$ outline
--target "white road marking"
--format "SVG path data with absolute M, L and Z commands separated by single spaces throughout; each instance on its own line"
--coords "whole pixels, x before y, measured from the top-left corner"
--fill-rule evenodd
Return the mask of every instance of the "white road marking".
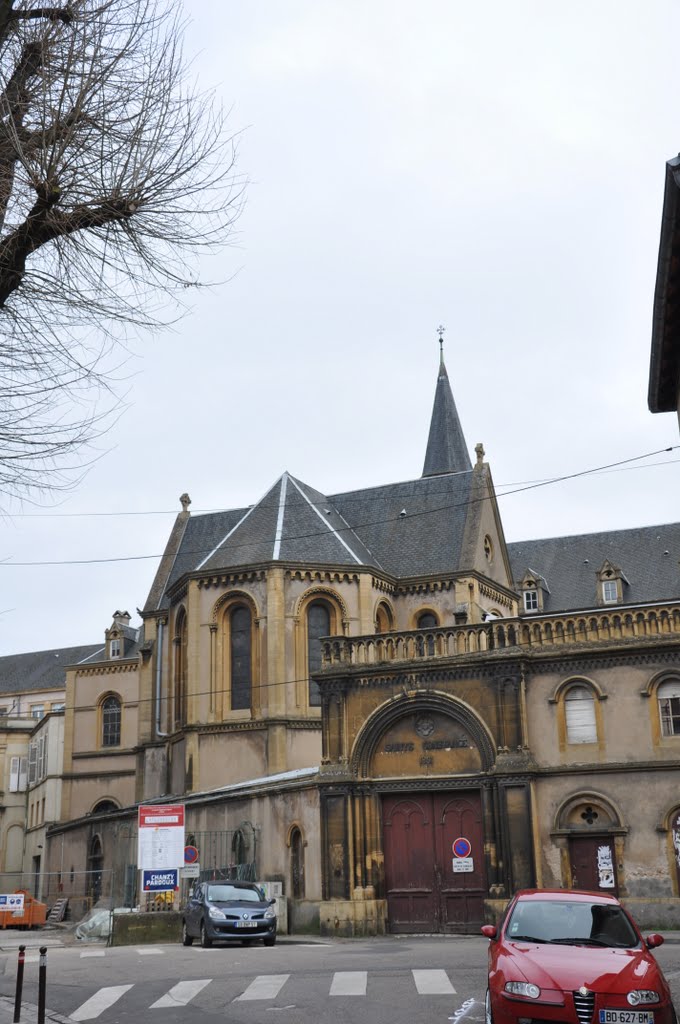
M 139 955 L 163 955 L 164 951 L 160 949 L 151 947 L 149 948 L 140 948 L 136 950 Z
M 195 980 L 179 982 L 163 996 L 150 1006 L 150 1009 L 184 1006 L 188 1003 L 206 986 L 210 983 L 212 979 L 206 979 L 204 980 Z
M 331 996 L 362 996 L 366 995 L 367 981 L 367 971 L 355 971 L 351 972 L 335 972 L 329 994 Z
M 105 957 L 105 951 L 101 950 L 94 950 L 92 951 L 84 951 L 80 953 L 80 958 L 95 957 Z
M 448 978 L 446 971 L 439 969 L 418 970 L 414 969 L 412 973 L 418 993 L 422 995 L 432 995 L 455 994 L 455 990 Z
M 283 986 L 290 976 L 289 974 L 283 975 L 259 975 L 235 1001 L 259 1000 L 272 999 L 276 997 Z
M 130 984 L 125 985 L 100 988 L 95 994 L 70 1015 L 70 1019 L 74 1021 L 82 1021 L 95 1019 L 105 1010 L 111 1006 L 133 986 Z

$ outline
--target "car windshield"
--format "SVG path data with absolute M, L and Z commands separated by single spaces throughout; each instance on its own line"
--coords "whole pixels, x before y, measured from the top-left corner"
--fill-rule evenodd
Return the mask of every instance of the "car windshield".
M 558 900 L 520 900 L 515 906 L 507 925 L 506 936 L 511 940 L 532 940 L 543 943 L 631 948 L 639 945 L 639 939 L 621 907 L 593 902 Z
M 260 902 L 261 898 L 259 891 L 252 888 L 228 884 L 217 884 L 208 886 L 207 897 L 209 901 L 224 902 L 236 900 L 239 901 Z

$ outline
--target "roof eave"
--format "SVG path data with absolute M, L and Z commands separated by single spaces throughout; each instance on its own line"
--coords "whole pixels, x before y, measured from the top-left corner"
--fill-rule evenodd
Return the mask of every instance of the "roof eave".
M 677 407 L 680 376 L 680 302 L 677 298 L 673 309 L 672 290 L 680 294 L 680 196 L 680 156 L 667 162 L 659 251 L 654 299 L 648 402 L 649 409 L 652 413 L 675 411 Z

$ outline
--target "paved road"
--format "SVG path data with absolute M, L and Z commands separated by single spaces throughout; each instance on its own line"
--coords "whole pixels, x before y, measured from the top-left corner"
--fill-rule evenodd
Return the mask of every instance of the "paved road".
M 482 1024 L 486 940 L 475 938 L 382 939 L 350 942 L 279 943 L 275 948 L 227 946 L 207 950 L 174 946 L 115 948 L 60 948 L 48 950 L 47 1006 L 72 1021 L 96 1021 L 100 1024 L 147 1024 L 155 1018 L 162 1024 L 191 1020 L 199 1024 L 214 1024 L 216 1015 L 230 1024 L 259 1024 L 271 1018 L 295 1024 L 412 1024 L 413 1020 L 445 1023 L 466 1000 L 475 999 L 469 1006 L 470 1024 Z M 28 951 L 23 1000 L 37 1003 L 38 952 Z M 16 972 L 16 954 L 0 954 L 6 965 L 0 978 L 0 995 L 13 997 Z
M 445 1024 L 463 1008 L 460 1024 L 483 1024 L 487 940 L 480 937 L 442 938 L 416 937 L 348 941 L 280 943 L 274 948 L 227 946 L 206 950 L 176 946 L 136 947 L 110 949 L 73 947 L 48 949 L 47 1007 L 71 1021 L 96 1021 L 100 1024 L 179 1024 L 189 1020 L 198 1024 L 215 1024 L 216 1017 L 230 1024 L 261 1024 L 269 1020 L 295 1024 L 408 1024 L 416 1021 Z M 656 951 L 680 1006 L 680 946 L 667 945 Z M 0 953 L 0 995 L 13 998 L 16 969 L 16 953 Z M 24 1001 L 37 1003 L 38 950 L 28 950 Z M 0 1009 L 0 1024 L 11 1021 L 11 1014 Z M 22 1018 L 22 1024 L 31 1020 L 28 1011 Z

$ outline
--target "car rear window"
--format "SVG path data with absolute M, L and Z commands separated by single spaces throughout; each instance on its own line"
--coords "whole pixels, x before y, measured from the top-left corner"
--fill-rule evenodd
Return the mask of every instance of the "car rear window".
M 506 934 L 509 939 L 534 939 L 541 942 L 570 943 L 576 944 L 581 940 L 596 945 L 631 948 L 639 945 L 639 940 L 628 918 L 621 907 L 592 902 L 559 900 L 519 900 L 515 906 L 507 925 Z

